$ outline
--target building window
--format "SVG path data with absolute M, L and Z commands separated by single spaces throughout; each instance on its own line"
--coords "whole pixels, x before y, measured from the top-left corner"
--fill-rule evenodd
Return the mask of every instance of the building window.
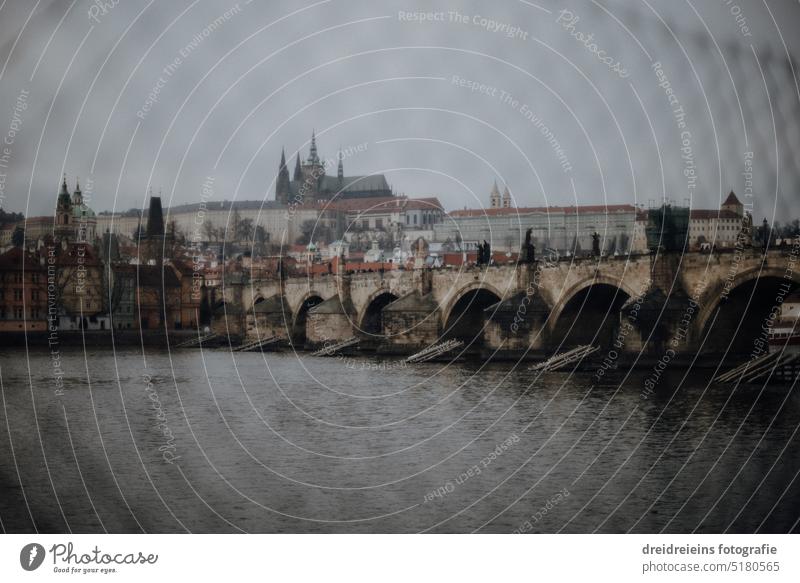
M 20 289 L 14 289 L 14 300 L 17 301 L 22 301 L 22 290 Z
M 365 219 L 361 221 L 361 225 L 362 229 L 367 230 L 369 229 L 369 221 L 366 219 Z
M 15 307 L 14 310 L 14 315 L 15 319 L 22 319 L 23 317 L 23 311 L 21 307 Z
M 35 300 L 39 300 L 39 290 L 35 290 L 35 289 L 31 291 L 32 300 L 37 301 Z
M 414 218 L 413 222 L 415 226 L 416 225 L 418 224 L 418 217 L 415 213 Z
M 383 223 L 382 219 L 379 218 L 375 220 L 375 228 L 378 229 L 382 229 L 383 227 Z

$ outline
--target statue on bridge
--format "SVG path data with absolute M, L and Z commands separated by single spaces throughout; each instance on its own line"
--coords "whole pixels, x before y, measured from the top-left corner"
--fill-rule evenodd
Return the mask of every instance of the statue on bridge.
M 771 230 L 768 222 L 766 217 L 763 219 L 760 236 L 761 239 L 763 252 L 766 253 L 768 249 L 769 245 L 771 241 Z
M 521 256 L 521 261 L 526 264 L 532 264 L 535 260 L 535 246 L 532 241 L 532 228 L 528 228 L 525 235 L 525 240 L 522 251 Z
M 595 231 L 592 235 L 592 255 L 596 257 L 600 257 L 600 235 Z
M 491 261 L 491 246 L 485 239 L 482 245 L 479 243 L 477 246 L 477 259 L 476 264 L 479 266 L 485 265 L 489 265 Z

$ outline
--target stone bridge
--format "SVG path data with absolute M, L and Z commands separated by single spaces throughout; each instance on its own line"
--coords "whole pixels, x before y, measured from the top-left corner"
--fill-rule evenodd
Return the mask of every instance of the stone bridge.
M 594 258 L 540 259 L 529 265 L 402 270 L 365 273 L 347 273 L 226 283 L 223 296 L 227 306 L 224 330 L 253 338 L 279 335 L 290 339 L 295 347 L 310 348 L 356 336 L 361 338 L 360 347 L 402 353 L 413 351 L 442 339 L 462 338 L 471 350 L 517 356 L 533 351 L 551 351 L 589 342 L 630 351 L 723 352 L 749 353 L 771 311 L 773 315 L 785 295 L 800 284 L 796 261 L 800 248 L 800 239 L 795 246 L 767 252 L 750 248 L 740 252 L 665 254 Z

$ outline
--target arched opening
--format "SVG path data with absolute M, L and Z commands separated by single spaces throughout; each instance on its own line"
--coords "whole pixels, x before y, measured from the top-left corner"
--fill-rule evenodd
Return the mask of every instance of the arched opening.
M 385 292 L 374 297 L 366 309 L 361 321 L 361 324 L 359 329 L 362 334 L 372 339 L 377 340 L 383 335 L 383 323 L 382 310 L 388 305 L 398 299 L 398 296 L 389 292 Z
M 484 330 L 487 319 L 485 309 L 501 301 L 501 299 L 496 293 L 484 288 L 478 288 L 466 292 L 458 299 L 451 309 L 446 321 L 443 337 L 447 339 L 456 339 L 464 341 L 467 346 L 481 348 L 484 342 Z
M 256 307 L 261 304 L 265 301 L 264 297 L 258 294 L 254 299 L 251 309 L 249 311 L 248 316 L 255 318 L 257 313 Z
M 564 350 L 583 345 L 590 345 L 608 347 L 612 344 L 619 325 L 619 314 L 622 307 L 629 298 L 628 294 L 616 286 L 609 284 L 594 284 L 581 289 L 568 300 L 556 317 L 557 319 L 553 326 L 550 343 Z
M 721 299 L 707 317 L 700 339 L 702 345 L 700 349 L 703 354 L 721 354 L 728 353 L 725 357 L 736 361 L 758 355 L 767 350 L 768 329 L 771 325 L 771 317 L 777 322 L 780 318 L 782 300 L 799 287 L 796 283 L 778 276 L 766 276 L 744 282 L 732 289 L 726 298 Z
M 304 300 L 300 307 L 292 325 L 291 336 L 292 343 L 297 346 L 301 346 L 306 343 L 307 338 L 306 333 L 306 328 L 308 312 L 311 308 L 323 302 L 322 297 L 315 295 L 311 295 Z

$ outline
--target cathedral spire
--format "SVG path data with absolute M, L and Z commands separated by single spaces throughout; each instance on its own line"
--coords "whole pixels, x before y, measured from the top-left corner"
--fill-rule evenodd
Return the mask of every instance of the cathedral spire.
M 282 147 L 281 159 L 279 168 L 279 172 L 276 183 L 275 201 L 286 204 L 288 201 L 290 193 L 290 178 L 288 169 L 286 165 L 285 151 Z
M 490 194 L 490 208 L 500 208 L 501 204 L 501 198 L 497 183 L 495 179 L 493 187 Z
M 66 173 L 64 173 L 63 176 L 61 188 L 60 195 L 69 194 L 68 191 L 67 186 Z
M 302 174 L 300 157 L 299 150 L 296 159 L 296 164 L 295 166 L 293 179 L 297 182 L 302 181 Z
M 312 164 L 319 164 L 319 159 L 317 151 L 316 141 L 315 136 L 315 130 L 312 130 L 312 135 L 309 155 L 308 162 Z
M 337 174 L 340 187 L 343 182 L 344 177 L 343 168 L 343 159 L 342 152 L 340 146 L 338 156 L 338 170 Z

